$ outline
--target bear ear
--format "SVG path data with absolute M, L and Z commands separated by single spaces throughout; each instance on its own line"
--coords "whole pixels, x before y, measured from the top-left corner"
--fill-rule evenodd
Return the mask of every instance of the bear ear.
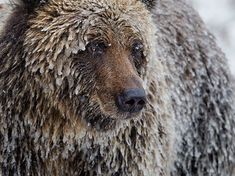
M 141 0 L 146 6 L 149 10 L 153 9 L 156 3 L 156 0 Z
M 22 7 L 28 11 L 29 12 L 33 12 L 35 9 L 36 8 L 47 3 L 49 1 L 47 0 L 17 0 L 16 3 L 18 5 Z

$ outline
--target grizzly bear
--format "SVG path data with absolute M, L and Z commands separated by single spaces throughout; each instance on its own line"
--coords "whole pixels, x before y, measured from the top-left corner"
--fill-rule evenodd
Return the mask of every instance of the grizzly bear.
M 1 124 L 0 148 L 1 154 L 1 175 L 127 175 L 169 175 L 172 154 L 171 150 L 173 139 L 171 132 L 173 119 L 171 113 L 165 78 L 167 71 L 160 59 L 156 57 L 154 36 L 156 32 L 150 13 L 143 2 L 132 0 L 62 0 L 50 1 L 22 1 L 17 4 L 3 31 L 0 41 L 0 62 L 1 70 L 0 75 L 1 88 L 0 100 Z
M 233 128 L 235 124 L 234 97 L 230 75 L 225 57 L 217 46 L 213 37 L 207 30 L 195 11 L 182 0 L 37 0 L 17 0 L 0 36 L 0 175 L 73 175 L 84 176 L 88 175 L 113 176 L 170 176 L 208 176 L 229 176 L 233 173 L 235 151 L 234 132 Z

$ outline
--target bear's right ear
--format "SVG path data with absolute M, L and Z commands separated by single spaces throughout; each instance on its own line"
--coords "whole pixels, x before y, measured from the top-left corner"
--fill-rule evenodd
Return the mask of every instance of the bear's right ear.
M 17 0 L 16 3 L 18 5 L 22 7 L 28 11 L 29 12 L 33 12 L 35 9 L 36 8 L 47 3 L 49 1 L 47 0 Z
M 156 3 L 156 0 L 141 0 L 141 2 L 143 2 L 149 10 L 153 9 Z

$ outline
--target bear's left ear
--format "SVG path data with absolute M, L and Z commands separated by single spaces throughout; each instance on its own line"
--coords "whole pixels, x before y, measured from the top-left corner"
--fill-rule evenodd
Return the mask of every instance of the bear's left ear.
M 141 2 L 143 2 L 149 10 L 153 9 L 156 3 L 156 0 L 141 0 Z
M 48 0 L 15 0 L 16 4 L 20 5 L 22 8 L 23 6 L 23 8 L 28 10 L 28 12 L 33 12 L 35 9 L 36 8 L 48 2 Z

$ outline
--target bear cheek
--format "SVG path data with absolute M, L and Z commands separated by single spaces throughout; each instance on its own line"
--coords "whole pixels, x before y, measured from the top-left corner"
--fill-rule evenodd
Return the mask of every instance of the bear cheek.
M 99 78 L 97 80 L 97 84 L 95 88 L 95 95 L 93 99 L 95 101 L 99 103 L 101 111 L 106 114 L 116 114 L 117 112 L 117 108 L 115 104 L 115 95 L 117 91 L 117 87 L 114 85 L 112 83 L 107 77 L 105 77 L 101 74 Z M 112 79 L 111 80 L 116 78 L 114 78 L 108 77 Z M 106 72 L 106 76 L 108 76 L 107 74 Z

